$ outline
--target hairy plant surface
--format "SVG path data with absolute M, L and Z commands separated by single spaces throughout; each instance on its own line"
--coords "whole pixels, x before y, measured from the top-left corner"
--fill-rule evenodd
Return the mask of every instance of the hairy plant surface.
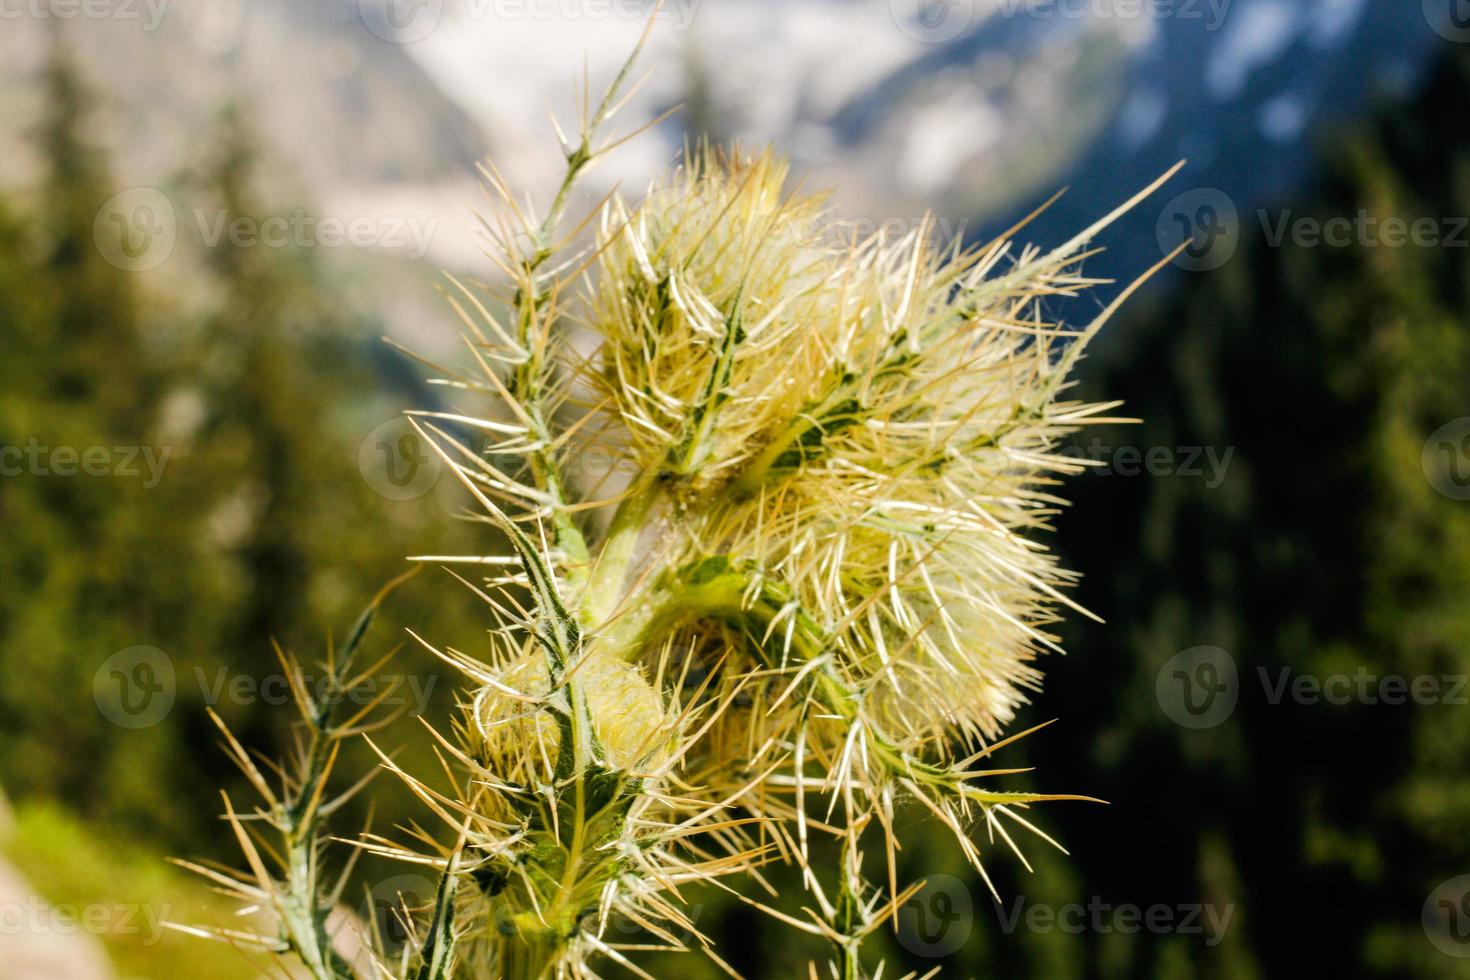
M 430 908 L 408 911 L 415 941 L 360 968 L 333 951 L 327 917 L 337 896 L 316 884 L 325 782 L 337 741 L 360 730 L 361 716 L 337 721 L 336 706 L 368 676 L 351 668 L 361 628 L 328 674 L 338 682 L 324 696 L 298 692 L 310 737 L 284 786 L 277 789 L 231 739 L 232 752 L 267 801 L 258 814 L 283 837 L 275 870 L 232 812 L 252 873 L 207 872 L 279 915 L 280 937 L 233 937 L 297 956 L 314 977 L 586 977 L 608 961 L 647 976 L 609 936 L 613 918 L 634 922 L 671 949 L 685 938 L 722 963 L 683 911 L 682 884 L 717 881 L 796 928 L 831 940 L 833 976 L 867 976 L 859 946 L 913 891 L 896 878 L 897 809 L 909 804 L 947 825 L 983 875 L 981 839 L 1014 849 L 1017 829 L 1051 840 L 1025 815 L 1031 803 L 1071 797 L 1005 791 L 988 757 L 1019 736 L 1005 730 L 1040 678 L 1071 577 L 1036 539 L 1060 508 L 1055 484 L 1083 464 L 1059 453 L 1061 438 L 1115 407 L 1068 400 L 1069 375 L 1088 341 L 1130 289 L 1083 330 L 1047 321 L 1047 301 L 1091 287 L 1080 266 L 1105 219 L 1051 252 L 1013 246 L 1008 237 L 971 249 L 933 244 L 928 226 L 901 238 L 856 238 L 828 216 L 821 198 L 793 191 L 777 157 L 701 149 L 634 203 L 614 194 L 574 228 L 564 219 L 574 180 L 610 146 L 593 143 L 617 106 L 627 67 L 566 148 L 567 176 L 544 218 L 528 215 L 493 169 L 486 172 L 504 207 L 488 227 L 505 285 L 493 298 L 451 279 L 450 300 L 467 323 L 467 368 L 440 378 L 464 404 L 411 416 L 513 549 L 512 557 L 423 556 L 496 572 L 475 587 L 499 619 L 491 658 L 432 648 L 470 681 L 454 733 L 437 734 L 445 772 L 401 775 L 440 823 L 414 831 L 411 847 L 369 834 L 357 846 L 438 870 L 441 885 Z M 796 863 L 808 895 L 805 918 L 769 908 L 753 885 L 767 862 Z M 836 867 L 812 859 L 818 839 L 836 842 Z M 863 861 L 868 841 L 887 861 Z

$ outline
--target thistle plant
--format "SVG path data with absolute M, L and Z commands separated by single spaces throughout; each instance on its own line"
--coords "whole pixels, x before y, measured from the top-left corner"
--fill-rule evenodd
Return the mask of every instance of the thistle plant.
M 415 560 L 471 568 L 462 578 L 496 620 L 490 650 L 473 655 L 413 637 L 467 678 L 453 731 L 427 730 L 444 764 L 439 774 L 411 774 L 382 752 L 383 765 L 415 792 L 434 821 L 395 837 L 364 834 L 353 846 L 436 870 L 440 884 L 431 907 L 405 911 L 415 939 L 395 955 L 379 949 L 368 976 L 582 978 L 610 963 L 647 977 L 609 926 L 621 919 L 648 933 L 640 948 L 695 949 L 725 964 L 686 913 L 686 885 L 711 884 L 832 945 L 832 977 L 873 976 L 860 947 L 914 891 L 897 877 L 903 807 L 941 822 L 982 877 L 991 847 L 1020 852 L 1020 830 L 1056 845 L 1030 816 L 1034 803 L 1087 797 L 1008 790 L 1000 752 L 1027 732 L 1007 730 L 1042 678 L 1038 657 L 1052 649 L 1072 578 L 1037 539 L 1061 507 L 1055 485 L 1087 464 L 1060 451 L 1077 428 L 1110 421 L 1116 403 L 1088 404 L 1068 397 L 1078 359 L 1135 283 L 1081 330 L 1048 320 L 1048 305 L 1099 284 L 1081 271 L 1097 234 L 1137 198 L 1050 252 L 1012 244 L 1014 231 L 982 246 L 936 245 L 927 223 L 899 239 L 850 234 L 817 196 L 800 192 L 775 154 L 697 148 L 633 202 L 615 191 L 580 222 L 567 217 L 577 179 L 620 141 L 603 135 L 626 98 L 632 59 L 596 105 L 584 98 L 577 138 L 563 139 L 566 175 L 544 215 L 533 214 L 491 166 L 484 173 L 500 204 L 485 226 L 502 284 L 482 287 L 449 279 L 445 294 L 465 324 L 465 367 L 438 369 L 455 408 L 409 414 L 506 544 L 501 556 L 421 556 Z M 266 802 L 257 815 L 286 836 L 281 868 L 268 868 L 243 830 L 252 873 L 215 876 L 255 903 L 274 903 L 281 935 L 254 941 L 300 959 L 314 978 L 358 976 L 328 942 L 330 901 L 314 883 L 320 843 L 322 760 L 357 721 L 334 723 L 309 701 L 302 708 L 314 737 L 286 794 L 252 777 Z M 794 865 L 806 894 L 799 913 L 766 896 L 766 866 Z M 251 774 L 253 761 L 231 740 L 232 755 Z

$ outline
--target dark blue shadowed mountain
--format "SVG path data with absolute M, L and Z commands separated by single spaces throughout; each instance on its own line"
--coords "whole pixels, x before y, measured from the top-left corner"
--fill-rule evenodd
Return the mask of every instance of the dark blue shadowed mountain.
M 1162 256 L 1159 239 L 1177 243 L 1193 228 L 1201 249 L 1226 229 L 1232 205 L 1241 225 L 1258 222 L 1257 209 L 1279 203 L 1309 180 L 1322 138 L 1382 100 L 1411 92 L 1445 41 L 1418 0 L 1195 0 L 1158 5 L 1174 15 L 1155 14 L 1142 23 L 1097 14 L 1115 5 L 1101 1 L 1055 5 L 1015 0 L 962 36 L 903 66 L 846 104 L 832 120 L 832 130 L 845 149 L 868 143 L 899 106 L 912 105 L 919 87 L 944 72 L 961 72 L 996 57 L 1023 64 L 1083 48 L 1106 31 L 1126 39 L 1113 46 L 1126 48 L 1106 116 L 1093 138 L 1061 166 L 1059 174 L 986 218 L 969 236 L 980 240 L 1007 227 L 1065 185 L 1071 190 L 1032 225 L 1027 239 L 1053 244 L 1137 191 L 1182 158 L 1188 167 L 1145 205 L 1124 218 L 1105 238 L 1110 251 L 1089 263 L 1088 272 L 1110 278 L 1130 278 Z M 1176 196 L 1201 188 L 1219 193 L 1195 193 L 1166 214 Z M 991 98 L 1019 99 L 1025 94 L 1000 88 Z

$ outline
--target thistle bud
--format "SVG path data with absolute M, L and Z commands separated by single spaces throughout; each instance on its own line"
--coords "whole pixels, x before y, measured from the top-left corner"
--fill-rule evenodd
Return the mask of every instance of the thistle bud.
M 531 650 L 511 661 L 474 696 L 466 745 L 487 770 L 502 774 L 523 770 L 527 765 L 544 769 L 554 764 L 560 748 L 561 730 L 556 711 L 566 713 L 566 690 L 553 691 L 546 661 L 540 650 Z M 637 666 L 596 651 L 587 654 L 569 670 L 569 682 L 580 684 L 605 768 L 621 771 L 645 770 L 656 766 L 667 754 L 669 719 L 659 695 Z

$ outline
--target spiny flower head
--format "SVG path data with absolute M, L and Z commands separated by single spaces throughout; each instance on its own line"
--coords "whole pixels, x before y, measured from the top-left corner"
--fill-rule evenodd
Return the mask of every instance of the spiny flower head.
M 588 258 L 540 273 L 552 250 L 533 234 L 503 234 L 498 242 L 514 288 L 501 298 L 518 333 L 474 305 L 471 347 L 482 373 L 457 384 L 492 393 L 501 413 L 423 413 L 453 467 L 515 544 L 518 558 L 490 586 L 530 589 L 534 608 L 507 626 L 541 638 L 548 668 L 532 652 L 480 683 L 470 745 L 486 768 L 560 774 L 580 702 L 593 766 L 622 772 L 627 793 L 665 821 L 641 826 L 647 841 L 674 826 L 693 832 L 730 807 L 759 822 L 779 857 L 798 861 L 821 914 L 813 929 L 848 950 L 883 919 L 881 896 L 863 880 L 857 842 L 871 821 L 881 825 L 892 863 L 895 805 L 913 798 L 950 827 L 979 867 L 968 824 L 979 816 L 1014 849 L 1000 817 L 1041 835 L 1017 810 L 1053 796 L 983 790 L 976 780 L 1004 772 L 975 769 L 1041 678 L 1036 655 L 1057 644 L 1050 630 L 1070 579 L 1035 536 L 1058 511 L 1057 479 L 1082 467 L 1058 451 L 1064 437 L 1114 407 L 1067 400 L 1068 373 L 1113 306 L 1083 332 L 1046 320 L 1047 302 L 1096 285 L 1079 271 L 1087 243 L 1111 217 L 1055 251 L 1015 250 L 1007 237 L 974 249 L 934 244 L 927 221 L 905 237 L 861 237 L 826 213 L 822 197 L 794 191 L 777 156 L 703 150 L 632 203 L 614 194 L 599 208 Z M 634 776 L 665 717 L 645 675 L 708 716 L 695 735 L 687 725 L 658 774 Z M 809 863 L 809 806 L 822 799 L 845 855 L 838 883 L 823 886 Z M 729 859 L 703 862 L 705 874 L 751 870 L 763 851 L 719 822 L 711 840 Z M 520 467 L 497 469 L 455 436 L 449 423 L 496 432 L 495 455 L 520 454 Z M 601 480 L 571 481 L 559 475 L 590 451 L 614 460 Z M 506 689 L 560 703 L 563 715 L 518 713 Z M 653 894 L 679 859 L 663 848 L 664 871 L 635 880 Z M 697 694 L 670 680 L 669 662 L 704 680 Z M 891 880 L 887 907 L 903 897 Z
M 504 283 L 486 292 L 450 279 L 449 299 L 467 325 L 468 366 L 437 379 L 464 404 L 411 414 L 514 554 L 419 557 L 495 570 L 477 590 L 498 620 L 491 657 L 428 647 L 470 678 L 455 737 L 434 733 L 448 784 L 435 786 L 382 757 L 442 822 L 452 841 L 418 827 L 411 847 L 368 836 L 364 848 L 441 869 L 440 889 L 413 953 L 387 976 L 588 977 L 597 956 L 637 969 L 608 935 L 615 916 L 631 920 L 673 949 L 692 942 L 719 959 L 681 909 L 685 883 L 750 875 L 772 860 L 796 864 L 808 897 L 802 918 L 768 908 L 786 924 L 832 941 L 841 977 L 864 976 L 858 947 L 913 891 L 897 882 L 898 807 L 911 802 L 946 825 L 984 876 L 974 823 L 1021 856 L 1008 827 L 1049 838 L 1021 813 L 1032 803 L 1073 797 L 991 789 L 989 781 L 1018 771 L 979 766 L 1020 736 L 1005 730 L 1039 680 L 1070 578 L 1038 538 L 1061 506 L 1055 484 L 1083 465 L 1058 451 L 1065 436 L 1114 407 L 1069 399 L 1070 375 L 1090 339 L 1133 289 L 1124 291 L 1083 330 L 1051 322 L 1053 302 L 1098 284 L 1080 271 L 1094 237 L 1138 197 L 1051 252 L 1013 246 L 1010 234 L 978 247 L 935 244 L 927 221 L 905 236 L 860 236 L 827 213 L 822 196 L 800 192 L 776 155 L 701 150 L 633 202 L 613 194 L 578 226 L 562 228 L 574 180 L 608 148 L 592 141 L 617 108 L 626 67 L 565 149 L 568 173 L 544 217 L 531 216 L 492 167 L 484 171 L 503 206 L 486 224 Z M 876 826 L 889 861 L 886 889 L 869 883 L 861 848 Z M 836 868 L 812 858 L 814 837 L 828 838 L 841 855 Z
M 842 670 L 889 717 L 905 715 L 914 731 L 947 724 L 963 734 L 994 736 L 1041 677 L 1030 661 L 1055 639 L 1045 632 L 1068 577 L 1030 536 L 1056 512 L 1052 475 L 1077 469 L 1055 451 L 1064 435 L 1108 407 L 1058 401 L 1069 360 L 1060 351 L 1078 336 L 1040 319 L 1041 300 L 1086 287 L 1072 257 L 1032 258 L 1021 275 L 1007 268 L 1007 242 L 968 252 L 935 248 L 924 225 L 899 240 L 855 240 L 823 217 L 821 197 L 788 194 L 785 168 L 768 153 L 753 157 L 706 152 L 632 208 L 615 199 L 604 211 L 588 324 L 601 338 L 600 393 L 620 425 L 629 470 L 660 473 L 676 487 L 680 524 L 663 543 L 675 565 L 709 555 L 733 555 L 786 585 L 811 619 L 834 630 L 832 651 Z

